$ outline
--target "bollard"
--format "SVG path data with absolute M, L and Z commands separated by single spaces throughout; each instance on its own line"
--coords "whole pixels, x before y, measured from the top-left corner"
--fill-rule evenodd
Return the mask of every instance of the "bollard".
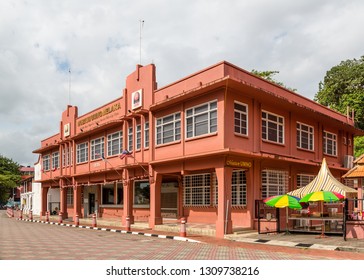
M 79 216 L 77 213 L 75 216 L 74 224 L 77 226 L 79 226 Z
M 62 212 L 59 212 L 59 216 L 58 221 L 60 225 L 63 221 L 62 216 L 63 216 Z
M 33 218 L 32 209 L 31 211 L 30 209 L 29 218 L 32 222 Z
M 19 219 L 22 220 L 23 218 L 23 212 L 24 211 L 20 210 Z
M 14 209 L 12 209 L 11 212 L 11 217 L 14 217 Z
M 92 227 L 96 227 L 97 226 L 96 219 L 96 215 L 95 212 L 92 216 Z
M 126 231 L 131 231 L 130 218 L 128 215 L 125 220 L 126 220 Z
M 46 222 L 49 222 L 49 211 L 46 211 Z
M 180 235 L 180 237 L 186 237 L 186 220 L 183 216 L 181 219 Z

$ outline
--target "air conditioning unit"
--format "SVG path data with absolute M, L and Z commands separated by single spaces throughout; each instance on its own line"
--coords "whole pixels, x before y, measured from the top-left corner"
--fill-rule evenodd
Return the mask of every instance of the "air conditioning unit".
M 345 155 L 344 158 L 344 167 L 349 169 L 353 168 L 353 164 L 354 158 L 352 155 Z

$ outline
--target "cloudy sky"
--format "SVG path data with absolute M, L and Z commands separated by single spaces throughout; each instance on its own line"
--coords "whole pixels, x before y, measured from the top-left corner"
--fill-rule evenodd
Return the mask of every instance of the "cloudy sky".
M 327 70 L 344 60 L 358 58 L 364 54 L 364 1 L 360 0 L 223 0 L 177 0 L 173 1 L 161 0 L 110 0 L 106 1 L 98 0 L 0 0 L 0 153 L 23 165 L 32 165 L 38 160 L 32 151 L 40 147 L 41 140 L 58 132 L 61 114 L 69 103 L 78 106 L 81 115 L 120 96 L 125 83 L 125 77 L 134 70 L 140 59 L 140 22 L 144 20 L 142 28 L 141 64 L 155 63 L 157 70 L 157 79 L 160 87 L 218 62 L 225 60 L 247 70 L 275 70 L 281 72 L 274 77 L 292 88 L 296 88 L 300 94 L 312 99 Z

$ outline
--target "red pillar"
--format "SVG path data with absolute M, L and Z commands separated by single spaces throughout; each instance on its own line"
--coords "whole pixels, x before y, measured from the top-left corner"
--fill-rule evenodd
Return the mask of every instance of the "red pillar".
M 216 226 L 216 237 L 223 238 L 225 234 L 232 234 L 231 206 L 231 188 L 232 168 L 223 166 L 215 168 L 218 182 L 218 208 Z
M 67 208 L 67 188 L 60 186 L 60 213 L 62 213 L 62 219 L 64 219 L 68 217 Z
M 132 224 L 134 223 L 133 210 L 133 187 L 134 181 L 130 180 L 129 181 L 130 175 L 128 170 L 127 172 L 125 172 L 126 181 L 124 182 L 123 189 L 124 196 L 123 207 L 123 212 L 122 223 L 125 227 L 126 223 L 126 218 L 128 218 L 129 223 Z
M 47 211 L 48 195 L 48 193 L 49 187 L 42 187 L 41 190 L 41 201 L 40 218 L 41 218 L 45 216 Z
M 149 226 L 154 229 L 155 225 L 157 225 L 162 224 L 161 209 L 161 195 L 162 175 L 157 173 L 156 173 L 153 180 L 150 185 L 150 211 Z
M 80 216 L 78 217 L 82 217 L 81 214 L 81 190 L 82 186 L 75 184 L 77 185 L 73 187 L 74 195 L 74 212 L 73 221 L 75 221 L 75 216 L 78 215 Z

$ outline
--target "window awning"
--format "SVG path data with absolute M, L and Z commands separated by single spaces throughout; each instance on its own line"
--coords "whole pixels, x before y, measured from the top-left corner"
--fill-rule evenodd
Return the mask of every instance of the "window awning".
M 344 185 L 333 176 L 330 171 L 327 165 L 325 158 L 324 158 L 319 172 L 315 179 L 306 186 L 295 190 L 288 193 L 289 194 L 301 198 L 307 194 L 313 192 L 322 190 L 326 191 L 330 191 L 337 192 L 341 194 L 346 197 L 355 197 L 357 194 L 357 190 Z

